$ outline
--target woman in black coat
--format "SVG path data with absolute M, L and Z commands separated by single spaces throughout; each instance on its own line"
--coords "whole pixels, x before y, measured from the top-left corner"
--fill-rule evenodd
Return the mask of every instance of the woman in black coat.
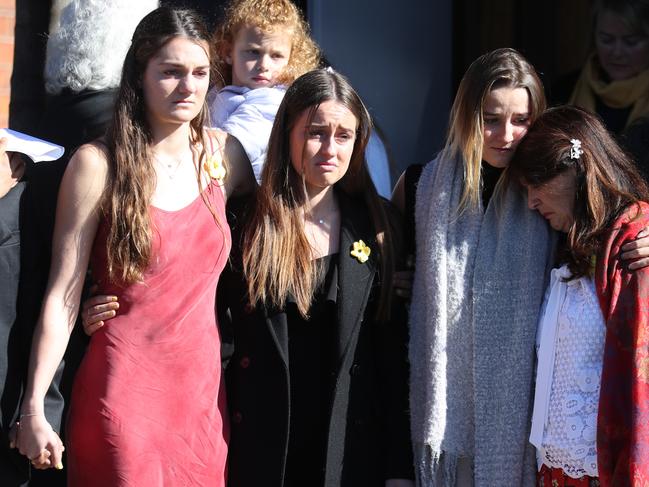
M 317 70 L 302 76 L 289 88 L 276 117 L 260 187 L 254 198 L 231 206 L 230 223 L 234 238 L 229 270 L 221 276 L 217 300 L 224 343 L 232 344 L 226 376 L 231 423 L 228 478 L 230 487 L 275 486 L 407 486 L 413 476 L 408 423 L 406 325 L 403 304 L 391 301 L 391 276 L 397 257 L 394 211 L 377 196 L 362 158 L 370 127 L 369 115 L 346 79 L 333 71 Z
M 292 348 L 292 341 L 308 344 L 309 337 L 296 337 L 289 321 L 296 316 L 296 303 L 290 302 L 283 308 L 246 305 L 247 295 L 239 248 L 232 251 L 230 268 L 221 276 L 218 299 L 223 343 L 232 345 L 225 370 L 231 422 L 229 466 L 229 486 L 277 485 L 384 486 L 386 477 L 411 477 L 412 473 L 407 409 L 406 329 L 402 306 L 395 306 L 394 314 L 399 313 L 401 322 L 377 323 L 374 318 L 380 286 L 377 265 L 371 258 L 363 266 L 349 255 L 339 255 L 336 272 L 326 282 L 326 298 L 331 309 L 311 318 L 311 323 L 300 323 L 295 325 L 329 327 L 328 331 L 304 331 L 312 337 L 311 347 L 301 351 Z M 367 242 L 373 242 L 366 211 L 351 199 L 339 198 L 342 212 L 346 213 L 341 224 L 341 249 L 353 248 L 353 239 L 360 237 Z M 315 482 L 309 485 L 287 477 L 287 460 Z M 240 235 L 240 218 L 246 209 L 238 208 L 230 215 L 235 247 Z M 305 438 L 318 438 L 319 444 L 299 450 L 292 443 Z M 291 359 L 302 361 L 300 367 L 293 366 Z

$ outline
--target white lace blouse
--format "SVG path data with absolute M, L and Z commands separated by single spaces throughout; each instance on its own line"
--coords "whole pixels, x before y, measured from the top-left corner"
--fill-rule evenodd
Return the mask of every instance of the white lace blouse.
M 596 427 L 605 334 L 605 326 L 592 278 L 583 277 L 566 282 L 564 280 L 570 273 L 566 265 L 552 271 L 550 283 L 541 315 L 537 336 L 538 366 L 530 442 L 536 447 L 539 469 L 543 464 L 553 468 L 561 468 L 569 477 L 597 476 Z

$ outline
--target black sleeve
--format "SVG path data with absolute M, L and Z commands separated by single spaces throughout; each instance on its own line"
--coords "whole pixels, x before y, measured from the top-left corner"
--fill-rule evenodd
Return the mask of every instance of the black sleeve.
M 234 341 L 233 326 L 229 303 L 230 301 L 229 293 L 231 286 L 232 273 L 231 268 L 231 263 L 227 262 L 225 267 L 220 276 L 217 289 L 216 302 L 216 313 L 221 342 L 221 365 L 222 371 L 225 371 L 234 352 Z
M 407 255 L 415 255 L 415 205 L 417 185 L 424 167 L 423 165 L 411 165 L 406 169 L 404 177 L 404 200 L 405 204 L 404 213 L 404 243 Z
M 385 479 L 414 479 L 413 457 L 410 428 L 408 347 L 409 340 L 407 303 L 405 299 L 393 295 L 390 319 L 383 323 L 376 323 L 378 341 L 376 345 L 379 352 L 378 359 L 378 371 L 381 382 L 380 394 L 383 403 L 384 417 L 383 421 L 387 440 L 387 460 L 385 466 Z M 386 202 L 391 231 L 394 235 L 404 235 L 404 229 L 399 212 L 390 203 Z M 402 270 L 405 265 L 402 239 L 395 238 L 395 270 Z M 423 166 L 411 166 L 413 185 L 418 181 Z
M 240 298 L 234 290 L 241 287 L 241 272 L 236 272 L 235 267 L 240 270 L 242 246 L 241 242 L 243 226 L 245 215 L 252 203 L 251 195 L 243 197 L 229 199 L 226 208 L 227 223 L 231 230 L 232 240 L 232 248 L 228 261 L 219 278 L 216 297 L 216 313 L 221 339 L 221 352 L 222 370 L 226 369 L 235 349 L 233 326 L 230 308 L 232 303 Z
M 407 314 L 405 302 L 401 299 L 395 299 L 392 311 L 392 317 L 389 322 L 375 325 L 379 328 L 378 338 L 380 355 L 378 368 L 381 379 L 381 394 L 383 403 L 384 417 L 383 421 L 386 434 L 387 461 L 384 467 L 386 479 L 398 478 L 405 479 L 414 479 L 413 457 L 410 430 L 409 397 L 408 331 L 407 326 Z
M 14 420 L 18 409 L 26 360 L 29 351 L 23 349 L 20 338 L 20 323 L 17 311 L 17 298 L 19 286 L 20 266 L 20 249 L 19 212 L 21 197 L 25 184 L 20 183 L 0 199 L 0 348 L 0 395 L 3 399 L 0 403 L 0 423 L 2 434 L 6 435 L 10 426 Z
M 11 92 L 9 114 L 9 126 L 13 129 L 29 133 L 36 133 L 45 105 L 44 73 L 45 55 L 50 16 L 51 2 L 46 0 L 16 0 L 14 43 L 14 55 L 13 70 L 11 80 Z

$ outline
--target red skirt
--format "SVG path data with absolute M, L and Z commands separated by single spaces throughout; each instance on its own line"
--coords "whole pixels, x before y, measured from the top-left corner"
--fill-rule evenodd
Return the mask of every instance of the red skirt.
M 597 477 L 584 476 L 576 479 L 568 476 L 564 473 L 562 469 L 556 468 L 550 468 L 545 465 L 543 465 L 541 469 L 537 474 L 537 487 L 597 487 L 601 486 Z

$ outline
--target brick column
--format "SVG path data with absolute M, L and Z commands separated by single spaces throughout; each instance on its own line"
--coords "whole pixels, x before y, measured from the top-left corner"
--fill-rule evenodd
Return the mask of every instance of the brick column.
M 0 0 L 0 127 L 7 127 L 8 123 L 8 115 L 10 96 L 10 79 L 12 71 L 14 42 L 15 8 L 15 0 Z

